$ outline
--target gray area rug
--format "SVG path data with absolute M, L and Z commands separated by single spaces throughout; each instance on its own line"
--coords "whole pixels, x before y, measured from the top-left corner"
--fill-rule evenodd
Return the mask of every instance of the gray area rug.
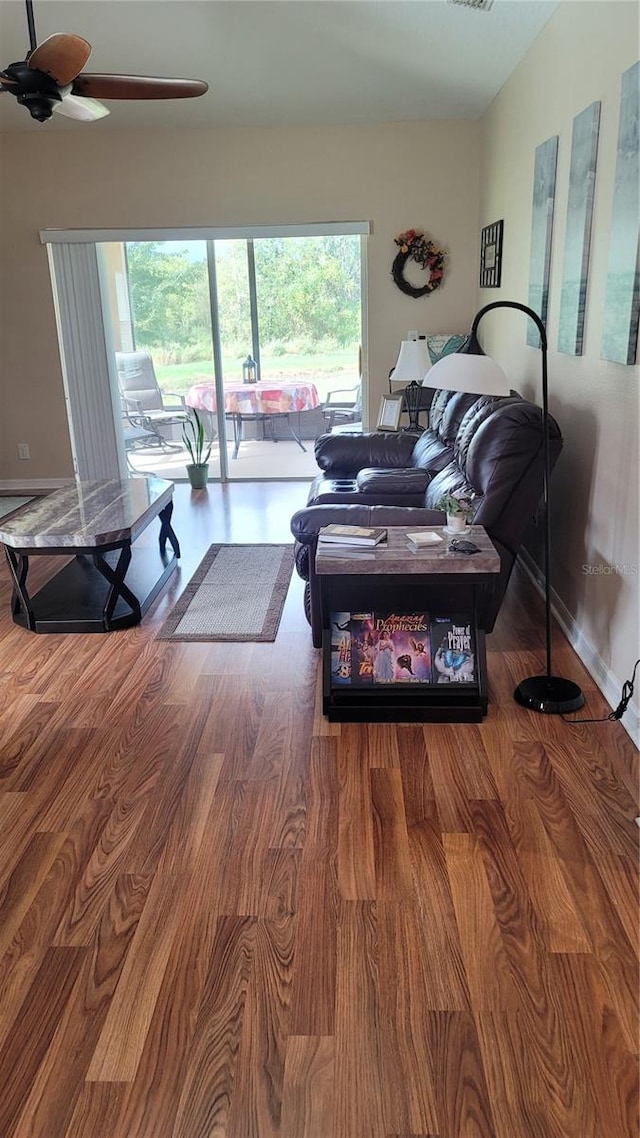
M 17 509 L 33 500 L 33 497 L 8 497 L 0 496 L 0 518 L 3 518 L 17 510 Z
M 157 638 L 184 641 L 275 641 L 294 564 L 294 545 L 216 544 L 212 545 L 160 631 Z

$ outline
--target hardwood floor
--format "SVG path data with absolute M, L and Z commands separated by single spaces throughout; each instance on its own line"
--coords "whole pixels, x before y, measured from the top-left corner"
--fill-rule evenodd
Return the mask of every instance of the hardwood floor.
M 638 1133 L 638 965 L 637 754 L 620 723 L 575 726 L 522 710 L 511 699 L 515 682 L 542 667 L 541 607 L 523 579 L 515 578 L 489 646 L 490 713 L 482 725 L 328 724 L 320 712 L 318 662 L 302 612 L 302 585 L 295 576 L 275 644 L 182 644 L 153 638 L 211 541 L 289 541 L 289 517 L 305 500 L 304 484 L 214 486 L 196 496 L 178 486 L 174 522 L 183 550 L 182 568 L 138 629 L 101 636 L 34 636 L 11 623 L 7 567 L 0 568 L 0 1135 L 4 1138 L 553 1138 L 631 1138 Z M 584 688 L 592 717 L 609 710 L 577 658 L 557 634 L 557 668 Z M 33 576 L 45 577 L 53 562 L 36 558 Z

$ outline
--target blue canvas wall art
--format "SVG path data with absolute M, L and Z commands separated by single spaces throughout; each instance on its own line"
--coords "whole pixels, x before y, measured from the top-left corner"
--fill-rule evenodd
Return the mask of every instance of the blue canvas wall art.
M 535 149 L 529 286 L 528 305 L 539 315 L 546 327 L 548 308 L 549 284 L 558 145 L 558 136 L 553 136 Z M 534 347 L 540 347 L 539 332 L 533 323 L 528 321 L 527 344 Z
M 623 364 L 632 364 L 636 361 L 640 305 L 640 192 L 639 129 L 640 107 L 640 62 L 637 62 L 622 75 L 616 168 L 603 323 L 602 359 Z
M 558 350 L 567 354 L 582 355 L 588 271 L 600 116 L 600 102 L 595 102 L 574 118 L 573 127 L 565 239 L 558 340 Z

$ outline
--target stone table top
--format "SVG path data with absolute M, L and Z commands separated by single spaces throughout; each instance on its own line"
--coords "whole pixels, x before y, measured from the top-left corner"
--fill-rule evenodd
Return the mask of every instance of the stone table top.
M 67 549 L 91 548 L 127 540 L 134 541 L 150 521 L 172 500 L 174 483 L 157 477 L 151 476 L 106 481 L 77 481 L 27 505 L 11 519 L 0 520 L 0 542 L 15 549 L 30 550 L 52 548 Z
M 499 572 L 501 567 L 499 555 L 482 526 L 472 524 L 461 534 L 449 534 L 443 526 L 388 527 L 387 544 L 371 547 L 344 546 L 329 553 L 319 545 L 316 554 L 316 574 L 361 575 L 391 574 L 416 575 L 443 574 L 483 574 Z M 406 536 L 410 532 L 433 532 L 443 539 L 436 545 L 418 548 L 413 547 Z M 467 539 L 477 545 L 480 551 L 471 555 L 455 552 L 448 547 L 455 538 Z

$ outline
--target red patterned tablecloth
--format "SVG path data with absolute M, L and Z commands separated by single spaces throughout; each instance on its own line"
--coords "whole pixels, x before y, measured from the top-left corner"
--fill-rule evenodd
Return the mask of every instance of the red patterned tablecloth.
M 258 414 L 269 415 L 311 410 L 319 406 L 319 399 L 316 387 L 311 383 L 303 384 L 299 382 L 279 383 L 265 381 L 254 384 L 241 383 L 226 384 L 224 388 L 224 402 L 225 412 L 242 415 L 251 415 Z M 217 404 L 215 386 L 209 383 L 202 383 L 191 386 L 185 398 L 188 406 L 215 413 Z

